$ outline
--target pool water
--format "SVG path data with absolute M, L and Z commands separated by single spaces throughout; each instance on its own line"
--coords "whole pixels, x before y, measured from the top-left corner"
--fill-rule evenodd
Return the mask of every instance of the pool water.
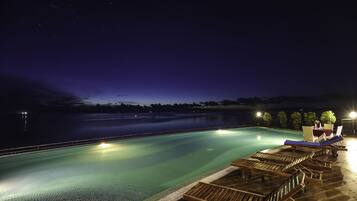
M 153 199 L 191 182 L 203 176 L 229 165 L 232 160 L 245 156 L 257 151 L 281 145 L 285 139 L 302 140 L 302 134 L 298 132 L 253 127 L 232 129 L 182 133 L 107 142 L 107 144 L 94 144 L 36 152 L 0 158 L 0 200 L 121 200 L 119 201 Z

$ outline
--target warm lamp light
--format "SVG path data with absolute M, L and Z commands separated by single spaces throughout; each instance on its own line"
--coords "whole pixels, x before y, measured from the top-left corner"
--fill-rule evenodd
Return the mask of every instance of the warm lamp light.
M 256 118 L 257 116 L 258 118 L 262 116 L 262 112 L 257 112 L 256 114 Z
M 349 113 L 349 117 L 352 119 L 356 119 L 357 117 L 357 112 L 353 111 Z

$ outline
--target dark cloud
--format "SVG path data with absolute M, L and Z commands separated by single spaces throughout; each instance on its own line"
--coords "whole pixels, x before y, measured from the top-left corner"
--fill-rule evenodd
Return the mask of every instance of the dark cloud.
M 47 85 L 38 81 L 35 81 L 24 78 L 10 76 L 8 75 L 0 75 L 0 96 L 1 102 L 0 107 L 4 110 L 15 111 L 21 109 L 35 109 L 41 107 L 50 107 L 71 106 L 75 105 L 82 104 L 82 100 L 75 96 L 71 94 Z

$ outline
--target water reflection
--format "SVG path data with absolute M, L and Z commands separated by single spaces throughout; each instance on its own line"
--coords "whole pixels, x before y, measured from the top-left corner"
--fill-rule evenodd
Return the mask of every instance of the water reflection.
M 126 114 L 60 114 L 43 115 L 33 114 L 29 115 L 26 111 L 26 113 L 20 113 L 15 119 L 5 118 L 6 123 L 1 126 L 1 130 L 4 131 L 3 137 L 4 141 L 0 145 L 0 149 L 5 148 L 67 141 L 117 136 L 128 135 L 134 135 L 146 133 L 152 133 L 175 132 L 182 130 L 196 129 L 231 126 L 235 126 L 243 124 L 247 124 L 250 120 L 250 114 L 241 113 L 233 114 L 207 113 L 148 113 Z

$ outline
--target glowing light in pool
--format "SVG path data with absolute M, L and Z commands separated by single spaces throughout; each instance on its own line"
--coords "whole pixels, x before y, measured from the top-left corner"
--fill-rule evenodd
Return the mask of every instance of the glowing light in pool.
M 357 112 L 353 111 L 349 113 L 349 117 L 352 119 L 356 119 L 357 117 Z
M 100 148 L 104 149 L 110 147 L 110 144 L 103 142 L 102 142 L 97 146 Z
M 258 142 L 259 141 L 261 140 L 261 136 L 259 134 L 257 137 Z
M 227 134 L 231 134 L 235 132 L 227 130 L 219 129 L 215 132 L 218 134 L 222 134 L 223 135 Z
M 224 167 L 230 161 L 264 149 L 281 145 L 281 140 L 288 139 L 300 140 L 303 136 L 267 129 L 259 128 L 223 129 L 232 133 L 220 135 L 216 133 L 218 128 L 210 132 L 189 133 L 182 135 L 171 135 L 116 141 L 100 140 L 93 144 L 66 149 L 55 150 L 11 156 L 11 158 L 0 158 L 0 200 L 54 200 L 58 199 L 67 200 L 75 200 L 80 196 L 82 200 L 103 200 L 110 197 L 122 200 L 129 198 L 133 200 L 144 200 L 155 195 L 164 188 L 175 188 L 191 182 L 190 178 L 203 176 L 219 167 Z M 175 149 L 181 145 L 194 146 L 198 142 L 203 150 L 193 151 L 188 154 L 185 150 Z M 110 144 L 108 148 L 100 148 L 100 143 Z M 14 168 L 9 171 L 1 171 L 10 166 Z M 256 140 L 259 134 L 262 138 L 261 142 Z M 193 171 L 191 167 L 203 167 Z M 183 171 L 169 171 L 177 168 Z M 169 153 L 175 153 L 175 158 Z M 349 147 L 348 153 L 353 147 Z M 37 160 L 43 156 L 42 160 Z M 170 181 L 170 177 L 175 179 Z M 155 185 L 152 184 L 154 178 Z
M 257 116 L 258 118 L 262 116 L 262 112 L 257 112 L 256 114 L 256 118 Z

